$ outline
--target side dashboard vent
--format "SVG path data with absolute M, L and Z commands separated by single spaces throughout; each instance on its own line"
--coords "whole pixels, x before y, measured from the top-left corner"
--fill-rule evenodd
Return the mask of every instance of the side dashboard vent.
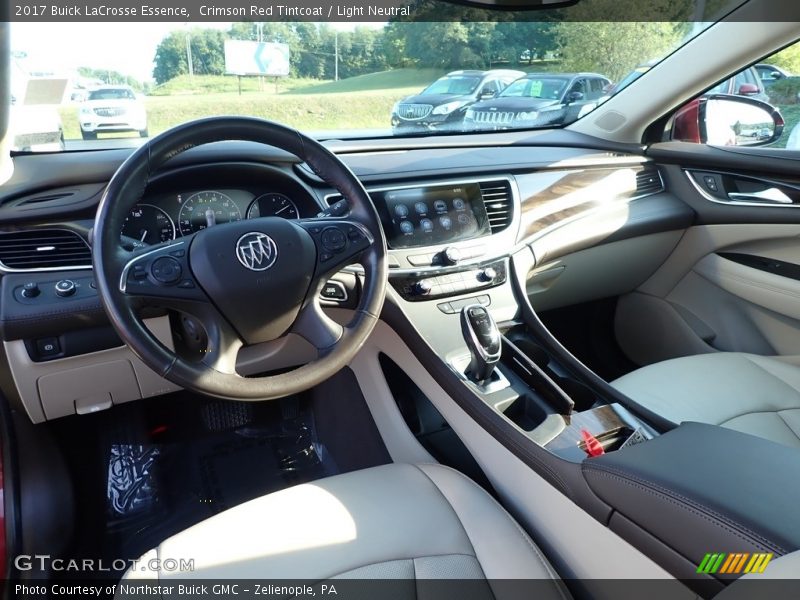
M 0 234 L 0 263 L 9 269 L 34 269 L 86 267 L 91 265 L 91 251 L 84 239 L 74 232 L 62 229 L 42 229 L 21 231 Z
M 511 224 L 513 217 L 513 201 L 510 183 L 505 180 L 500 180 L 496 181 L 480 182 L 480 189 L 491 229 L 491 233 L 494 234 L 504 230 Z
M 658 170 L 655 166 L 646 166 L 636 174 L 636 189 L 635 196 L 641 196 L 659 193 L 665 190 Z

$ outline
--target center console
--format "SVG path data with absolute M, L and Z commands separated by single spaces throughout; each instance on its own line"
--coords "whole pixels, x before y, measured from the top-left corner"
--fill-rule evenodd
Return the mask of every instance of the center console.
M 496 325 L 488 311 L 478 305 L 464 307 L 462 314 L 462 329 L 466 345 L 470 352 L 470 359 L 465 369 L 463 359 L 454 359 L 451 364 L 454 370 L 471 385 L 483 400 L 534 442 L 556 456 L 578 464 L 588 457 L 595 457 L 652 439 L 658 434 L 619 403 L 609 403 L 580 381 L 536 342 L 524 324 L 505 324 L 502 329 Z M 480 324 L 471 328 L 475 311 L 481 313 Z M 497 353 L 493 354 L 489 341 L 497 339 Z
M 535 341 L 536 337 L 519 320 L 520 310 L 512 279 L 510 254 L 517 248 L 517 234 L 522 218 L 515 180 L 511 177 L 449 181 L 436 181 L 421 185 L 372 188 L 368 190 L 382 220 L 390 256 L 390 284 L 403 305 L 404 312 L 436 348 L 458 376 L 473 388 L 480 398 L 534 442 L 563 459 L 575 462 L 652 438 L 657 434 L 621 405 L 601 398 Z M 484 324 L 497 339 L 496 357 L 480 344 L 480 323 Z M 490 369 L 485 360 L 490 353 L 495 359 Z M 504 322 L 499 330 L 494 323 L 495 318 Z M 340 197 L 329 196 L 329 205 Z M 476 371 L 488 376 L 476 379 Z

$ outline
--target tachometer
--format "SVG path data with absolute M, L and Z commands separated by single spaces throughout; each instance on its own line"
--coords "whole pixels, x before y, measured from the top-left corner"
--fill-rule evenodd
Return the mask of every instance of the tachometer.
M 122 234 L 146 244 L 155 244 L 175 239 L 176 231 L 173 221 L 164 210 L 153 205 L 141 203 L 134 206 L 123 223 Z
M 260 196 L 253 201 L 249 207 L 247 213 L 247 218 L 250 219 L 261 217 L 276 216 L 291 220 L 299 218 L 299 211 L 293 201 L 286 195 L 279 193 L 268 193 Z
M 225 194 L 217 191 L 202 191 L 190 195 L 182 205 L 178 216 L 180 235 L 187 235 L 214 225 L 243 220 L 241 212 L 233 200 Z

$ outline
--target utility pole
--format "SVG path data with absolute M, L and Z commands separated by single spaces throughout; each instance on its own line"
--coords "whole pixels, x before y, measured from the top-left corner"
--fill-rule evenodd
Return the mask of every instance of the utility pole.
M 263 22 L 259 22 L 256 24 L 257 30 L 257 40 L 259 44 L 263 43 Z M 264 87 L 264 77 L 259 75 L 258 79 L 258 83 L 259 91 L 263 91 Z
M 186 47 L 187 57 L 188 71 L 190 78 L 193 78 L 193 65 L 191 49 L 191 36 L 188 23 L 186 23 L 187 28 L 186 33 Z
M 338 29 L 335 32 L 335 81 L 338 81 L 339 77 L 338 76 L 339 54 L 338 43 Z

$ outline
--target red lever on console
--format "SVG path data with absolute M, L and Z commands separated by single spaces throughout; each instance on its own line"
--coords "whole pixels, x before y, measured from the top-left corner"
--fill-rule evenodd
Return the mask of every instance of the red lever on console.
M 585 452 L 591 457 L 602 456 L 605 452 L 601 444 L 587 429 L 581 429 L 581 436 L 585 445 Z

